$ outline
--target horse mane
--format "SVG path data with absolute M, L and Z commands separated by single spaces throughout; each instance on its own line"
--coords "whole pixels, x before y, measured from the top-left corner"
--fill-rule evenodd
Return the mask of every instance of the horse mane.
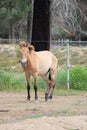
M 19 46 L 22 47 L 28 47 L 29 50 L 32 51 L 30 50 L 35 50 L 34 46 L 32 45 L 30 45 L 24 41 L 23 41 L 19 43 Z
M 23 41 L 19 43 L 19 46 L 22 47 L 27 47 L 29 45 L 24 41 Z

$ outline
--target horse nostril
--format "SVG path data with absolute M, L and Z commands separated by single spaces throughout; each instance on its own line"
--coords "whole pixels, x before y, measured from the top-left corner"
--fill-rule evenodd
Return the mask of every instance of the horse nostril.
M 27 66 L 26 65 L 27 60 L 26 59 L 22 59 L 21 61 L 21 65 L 23 66 Z
M 21 62 L 21 65 L 24 66 L 25 66 L 25 63 Z

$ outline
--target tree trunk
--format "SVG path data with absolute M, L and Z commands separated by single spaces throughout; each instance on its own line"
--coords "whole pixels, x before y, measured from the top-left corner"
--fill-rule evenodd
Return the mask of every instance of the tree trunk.
M 50 1 L 48 0 L 34 0 L 33 20 L 32 33 L 32 43 L 30 44 L 34 45 L 36 51 L 49 50 L 50 46 Z
M 30 42 L 31 42 L 31 33 L 32 29 L 31 31 L 32 25 L 32 17 L 31 13 L 33 12 L 28 12 L 27 17 L 27 41 Z

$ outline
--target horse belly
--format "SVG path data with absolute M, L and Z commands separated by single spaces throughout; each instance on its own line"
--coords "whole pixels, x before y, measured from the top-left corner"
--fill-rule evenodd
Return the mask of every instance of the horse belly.
M 52 65 L 52 61 L 53 57 L 52 53 L 51 53 L 48 51 L 43 51 L 35 53 L 37 54 L 38 62 L 38 74 L 46 74 L 51 67 Z
M 51 66 L 51 60 L 47 59 L 46 61 L 46 58 L 44 62 L 44 60 L 40 60 L 38 69 L 38 73 L 41 74 L 46 74 L 50 68 Z

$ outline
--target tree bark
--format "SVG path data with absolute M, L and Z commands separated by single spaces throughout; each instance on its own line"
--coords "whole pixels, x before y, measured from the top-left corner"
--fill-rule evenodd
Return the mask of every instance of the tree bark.
M 49 50 L 50 46 L 50 1 L 48 0 L 34 0 L 33 20 L 32 32 L 32 36 L 31 40 L 32 38 L 31 44 L 34 45 L 36 51 Z
M 27 19 L 27 41 L 30 42 L 31 40 L 31 33 L 32 23 L 31 19 L 32 21 L 32 17 L 31 12 L 28 12 Z

